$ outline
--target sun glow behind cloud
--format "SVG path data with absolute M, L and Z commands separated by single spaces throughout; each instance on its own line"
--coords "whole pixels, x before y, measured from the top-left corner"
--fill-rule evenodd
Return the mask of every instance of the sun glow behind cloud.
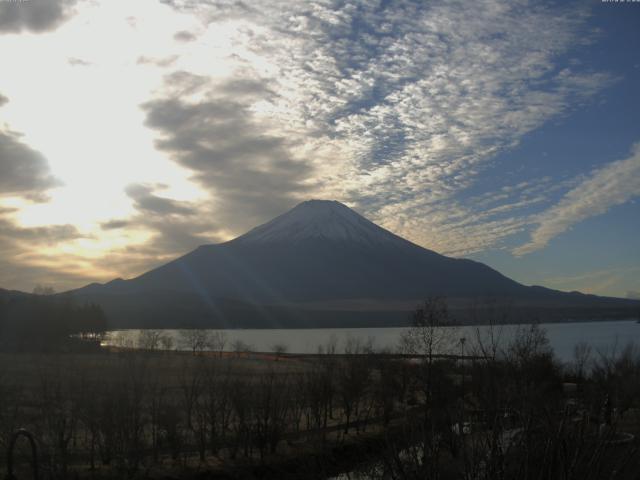
M 20 133 L 22 141 L 45 155 L 52 173 L 61 184 L 47 193 L 49 201 L 35 203 L 16 199 L 4 201 L 18 210 L 13 216 L 20 228 L 72 224 L 78 231 L 77 237 L 60 242 L 51 240 L 34 255 L 23 255 L 23 261 L 35 267 L 61 266 L 59 258 L 79 261 L 86 276 L 95 275 L 99 278 L 107 278 L 118 272 L 90 263 L 111 251 L 144 244 L 151 234 L 143 228 L 103 232 L 98 225 L 113 218 L 129 217 L 136 212 L 124 189 L 130 183 L 145 182 L 165 185 L 164 194 L 176 199 L 193 201 L 207 195 L 189 179 L 189 172 L 175 164 L 154 148 L 154 134 L 144 126 L 145 116 L 139 107 L 161 83 L 163 72 L 157 66 L 141 64 L 143 58 L 162 58 L 181 47 L 173 38 L 174 29 L 191 28 L 194 22 L 153 1 L 123 2 L 83 3 L 70 21 L 54 33 L 5 35 L 0 43 L 0 54 L 4 60 L 0 89 L 10 100 L 3 108 L 2 119 L 11 130 Z
M 6 73 L 0 81 L 0 89 L 12 100 L 4 107 L 3 118 L 12 129 L 23 134 L 23 140 L 33 148 L 45 154 L 54 175 L 63 185 L 50 193 L 51 202 L 24 207 L 19 216 L 22 223 L 30 226 L 55 223 L 70 223 L 88 229 L 92 223 L 133 214 L 131 203 L 124 193 L 125 185 L 141 181 L 171 185 L 169 194 L 176 198 L 193 199 L 201 195 L 197 187 L 187 180 L 188 172 L 180 168 L 154 149 L 152 132 L 144 126 L 144 115 L 139 106 L 160 83 L 162 73 L 158 68 L 139 65 L 139 58 L 165 55 L 176 43 L 166 29 L 167 20 L 178 27 L 187 25 L 166 7 L 159 6 L 154 2 L 136 2 L 133 10 L 131 2 L 106 2 L 97 5 L 85 4 L 71 21 L 58 31 L 46 34 L 24 34 L 0 43 L 0 54 L 5 60 Z M 80 66 L 70 59 L 84 62 Z M 19 49 L 20 55 L 11 54 Z

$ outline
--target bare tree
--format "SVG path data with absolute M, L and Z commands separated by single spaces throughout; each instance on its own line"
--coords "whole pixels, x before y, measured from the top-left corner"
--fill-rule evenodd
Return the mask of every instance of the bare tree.
M 208 440 L 209 448 L 212 454 L 217 454 L 220 446 L 225 441 L 230 425 L 232 411 L 229 396 L 229 390 L 233 373 L 228 364 L 226 369 L 220 372 L 217 362 L 212 362 L 207 365 L 205 372 L 203 396 L 204 396 L 205 416 L 208 423 Z
M 231 458 L 235 459 L 239 451 L 242 450 L 245 457 L 250 455 L 252 450 L 253 430 L 251 422 L 253 417 L 254 401 L 255 399 L 251 391 L 251 386 L 245 379 L 237 375 L 229 385 L 229 398 L 233 413 L 233 417 L 230 423 L 234 437 L 234 442 L 231 449 Z
M 579 342 L 574 346 L 573 353 L 573 359 L 571 367 L 575 376 L 577 380 L 582 380 L 585 376 L 588 364 L 591 358 L 592 348 L 588 343 L 584 342 Z
M 206 400 L 204 395 L 206 379 L 204 365 L 199 362 L 195 365 L 191 362 L 185 362 L 181 373 L 180 384 L 182 395 L 182 404 L 186 419 L 187 427 L 192 434 L 197 444 L 199 456 L 201 462 L 205 460 L 207 441 L 207 417 Z
M 320 432 L 323 446 L 326 439 L 326 432 L 329 420 L 332 416 L 333 399 L 335 394 L 337 381 L 335 373 L 338 364 L 331 359 L 325 359 L 321 362 L 316 362 L 304 375 L 305 397 L 307 404 L 307 429 L 314 429 Z
M 206 350 L 209 344 L 208 334 L 206 330 L 196 329 L 180 330 L 180 347 L 191 351 L 195 355 Z
M 145 350 L 154 351 L 160 347 L 161 341 L 163 337 L 161 331 L 155 330 L 146 329 L 140 331 L 138 335 L 137 344 L 138 348 Z
M 130 335 L 126 332 L 119 332 L 110 338 L 111 343 L 117 347 L 122 348 L 134 348 L 135 344 L 133 340 Z
M 322 345 L 318 345 L 317 349 L 318 355 L 334 355 L 337 353 L 338 343 L 338 338 L 335 334 L 331 334 L 331 335 L 326 344 Z
M 172 351 L 175 347 L 175 341 L 173 337 L 169 334 L 166 333 L 160 336 L 160 344 L 163 350 L 168 351 Z
M 288 346 L 284 343 L 275 343 L 277 344 L 273 344 L 270 348 L 272 352 L 276 354 L 276 360 L 278 359 L 288 351 Z
M 404 333 L 401 339 L 401 347 L 405 352 L 424 356 L 429 363 L 433 362 L 434 355 L 446 353 L 452 348 L 455 332 L 452 328 L 453 323 L 449 315 L 446 300 L 442 297 L 430 297 L 421 305 L 417 307 L 413 314 L 411 327 Z
M 252 346 L 240 339 L 236 339 L 231 343 L 231 347 L 234 352 L 235 352 L 237 357 L 240 357 L 241 354 L 249 352 L 252 348 Z
M 370 352 L 372 347 L 371 341 L 367 342 L 363 342 L 355 338 L 351 337 L 347 339 L 345 347 L 345 353 L 347 356 L 337 370 L 338 395 L 341 401 L 345 422 L 344 433 L 348 435 L 351 423 L 355 418 L 357 424 L 358 418 L 370 384 L 371 368 L 366 354 Z
M 253 391 L 254 399 L 254 404 L 252 421 L 256 443 L 258 447 L 261 460 L 263 460 L 267 447 L 272 454 L 276 452 L 277 446 L 286 428 L 289 401 L 289 392 L 290 384 L 286 375 L 279 374 L 271 370 L 259 377 Z
M 479 299 L 475 299 L 470 308 L 470 319 L 473 324 L 479 325 L 475 330 L 475 343 L 472 347 L 471 350 L 474 355 L 484 357 L 487 361 L 496 359 L 504 341 L 504 326 L 510 317 L 510 304 L 491 297 L 486 297 Z
M 218 330 L 209 333 L 207 340 L 208 346 L 212 351 L 218 352 L 218 356 L 221 357 L 226 345 L 228 341 L 227 334 L 223 331 Z
M 449 433 L 449 426 L 442 426 L 442 418 L 448 418 L 439 411 L 450 407 L 451 403 L 445 394 L 450 392 L 450 380 L 446 373 L 445 365 L 438 361 L 438 355 L 449 352 L 455 344 L 456 333 L 453 328 L 446 301 L 443 297 L 430 297 L 414 311 L 412 325 L 402 338 L 403 349 L 408 353 L 421 356 L 420 362 L 417 366 L 415 375 L 416 401 L 420 403 L 422 420 L 421 424 L 414 426 L 412 435 L 416 435 L 420 439 L 415 444 L 421 454 L 419 466 L 429 478 L 437 478 L 442 446 L 441 440 L 443 432 Z
M 77 395 L 81 388 L 75 383 L 81 380 L 77 375 L 67 375 L 68 369 L 75 369 L 74 364 L 64 366 L 64 371 L 60 368 L 53 370 L 49 369 L 41 372 L 38 400 L 38 404 L 40 408 L 40 418 L 37 424 L 42 428 L 40 435 L 50 469 L 57 475 L 63 478 L 67 477 L 71 442 L 77 433 L 79 420 L 78 410 L 79 402 L 71 395 Z

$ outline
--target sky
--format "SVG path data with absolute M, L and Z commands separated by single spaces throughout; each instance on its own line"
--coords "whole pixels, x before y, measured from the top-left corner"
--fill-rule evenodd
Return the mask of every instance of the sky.
M 73 0 L 0 1 L 0 288 L 30 290 L 40 284 L 62 291 L 96 281 L 133 277 L 202 245 L 226 241 L 310 198 L 339 200 L 392 232 L 439 253 L 482 261 L 522 283 L 606 295 L 640 297 L 640 3 L 587 1 L 375 1 Z

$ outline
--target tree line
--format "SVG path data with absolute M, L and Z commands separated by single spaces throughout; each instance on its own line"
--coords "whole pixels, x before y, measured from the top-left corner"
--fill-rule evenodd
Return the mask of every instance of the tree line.
M 107 320 L 103 311 L 100 306 L 91 303 L 77 304 L 71 297 L 63 295 L 35 294 L 18 296 L 7 298 L 0 298 L 0 349 L 19 351 L 27 350 L 36 351 L 55 349 L 62 347 L 77 347 L 81 345 L 78 340 L 97 339 L 107 330 Z

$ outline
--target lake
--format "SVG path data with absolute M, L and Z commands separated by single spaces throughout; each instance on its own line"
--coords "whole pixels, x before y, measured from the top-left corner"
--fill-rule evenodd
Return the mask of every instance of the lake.
M 230 345 L 235 341 L 239 340 L 250 346 L 252 351 L 261 352 L 273 351 L 276 344 L 286 345 L 288 353 L 317 353 L 319 345 L 325 346 L 332 342 L 336 343 L 338 353 L 342 352 L 349 339 L 364 342 L 371 341 L 375 349 L 397 350 L 402 336 L 408 328 L 327 328 L 325 329 L 244 329 L 224 330 L 227 340 L 226 349 L 231 349 Z M 571 360 L 575 345 L 581 342 L 590 344 L 594 353 L 601 351 L 610 351 L 614 348 L 621 349 L 632 341 L 640 346 L 640 325 L 634 320 L 539 324 L 547 333 L 550 344 L 558 358 L 563 361 Z M 478 333 L 482 336 L 488 334 L 488 326 L 464 326 L 460 327 L 442 327 L 450 340 L 449 352 L 460 353 L 459 338 L 466 338 L 466 352 L 470 349 L 476 340 Z M 135 346 L 141 330 L 119 330 L 110 332 L 103 344 L 116 345 Z M 494 328 L 494 332 L 498 332 L 503 343 L 509 342 L 519 327 L 515 325 L 505 325 Z M 180 348 L 180 330 L 164 330 L 161 332 L 174 338 L 174 344 Z

